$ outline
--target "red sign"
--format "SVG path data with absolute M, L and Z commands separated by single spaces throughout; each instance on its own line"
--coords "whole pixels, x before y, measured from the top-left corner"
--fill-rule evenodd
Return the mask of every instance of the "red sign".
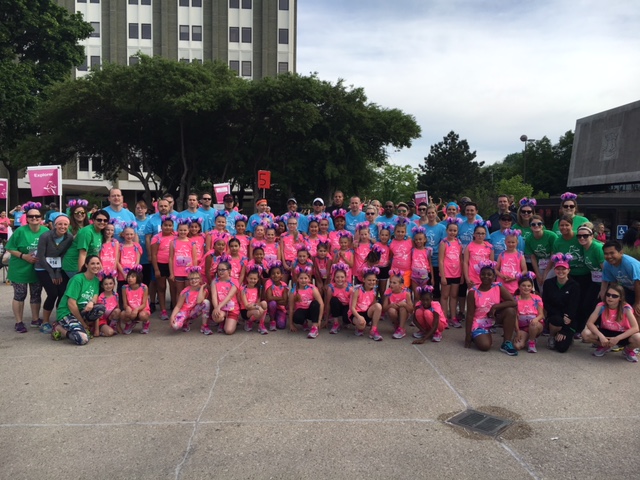
M 60 167 L 55 166 L 51 167 L 32 167 L 28 168 L 28 174 L 31 185 L 31 192 L 33 197 L 48 196 L 60 196 L 61 176 L 61 172 Z
M 271 179 L 271 171 L 259 170 L 258 173 L 258 188 L 261 189 L 270 189 Z

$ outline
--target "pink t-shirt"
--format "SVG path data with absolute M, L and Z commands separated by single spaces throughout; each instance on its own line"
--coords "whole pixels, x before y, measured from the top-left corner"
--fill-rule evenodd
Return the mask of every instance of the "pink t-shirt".
M 141 284 L 138 288 L 134 290 L 128 285 L 124 285 L 124 293 L 126 296 L 128 304 L 131 308 L 137 308 L 141 306 L 143 301 L 144 294 L 147 290 L 147 286 L 145 284 Z M 147 300 L 147 305 L 142 309 L 150 314 L 150 308 Z
M 328 240 L 330 244 L 330 251 L 332 251 L 339 250 L 340 247 L 339 242 L 340 238 L 339 233 L 339 231 L 330 231 L 328 235 Z
M 457 238 L 453 241 L 443 240 L 440 245 L 440 248 L 444 250 L 443 266 L 444 270 L 444 278 L 461 278 L 462 276 L 461 260 L 462 244 Z
M 541 297 L 535 294 L 531 294 L 529 299 L 525 300 L 516 295 L 514 298 L 517 302 L 517 306 L 518 324 L 521 329 L 527 329 L 533 318 L 537 317 L 539 313 L 538 310 L 543 304 Z
M 403 272 L 405 272 L 411 269 L 411 259 L 412 241 L 408 239 L 404 240 L 397 240 L 395 239 L 391 241 L 389 248 L 393 256 L 391 264 L 391 269 L 397 269 Z
M 102 263 L 103 270 L 108 272 L 112 271 L 116 269 L 116 255 L 120 247 L 119 241 L 115 240 L 110 241 L 102 244 L 99 256 Z
M 354 275 L 362 282 L 364 281 L 362 273 L 363 268 L 365 265 L 365 260 L 371 250 L 371 246 L 370 242 L 365 244 L 361 244 L 356 247 L 354 251 Z
M 443 331 L 447 326 L 447 320 L 440 303 L 437 301 L 431 301 L 431 307 L 439 316 L 439 325 Z M 423 307 L 421 302 L 416 303 L 416 311 L 422 311 L 427 310 Z
M 379 247 L 382 251 L 379 263 L 378 262 L 378 267 L 384 268 L 389 266 L 389 246 L 380 242 L 376 242 L 376 244 L 375 245 Z
M 307 285 L 303 288 L 299 288 L 295 286 L 292 288 L 291 295 L 299 295 L 300 299 L 294 302 L 294 310 L 303 309 L 308 309 L 311 303 L 314 299 L 314 293 L 317 289 L 311 285 Z
M 175 277 L 186 277 L 187 275 L 186 268 L 192 266 L 193 259 L 192 257 L 193 245 L 190 239 L 182 240 L 176 238 L 173 243 L 174 253 L 173 271 Z
M 340 253 L 343 252 L 344 254 L 345 260 L 353 261 L 354 257 L 354 250 L 349 249 L 345 251 L 338 250 L 334 252 L 333 258 L 337 260 L 340 256 Z M 348 283 L 351 283 L 353 279 L 353 272 L 352 268 L 347 265 L 346 262 L 341 262 L 348 266 L 347 267 L 346 272 L 346 278 Z M 340 263 L 339 259 L 337 263 Z M 333 275 L 332 278 L 333 280 Z
M 269 290 L 273 298 L 281 298 L 284 296 L 284 292 L 287 290 L 287 286 L 284 282 L 280 281 L 278 285 L 274 284 L 272 280 L 268 279 L 265 284 L 265 291 Z M 277 305 L 277 309 L 282 311 L 286 311 L 286 307 L 283 305 Z
M 195 245 L 196 249 L 196 258 L 197 264 L 199 264 L 204 255 L 206 246 L 205 245 L 206 240 L 204 234 L 200 233 L 195 236 L 191 237 L 190 238 L 192 245 Z
M 246 309 L 248 304 L 257 304 L 259 301 L 260 290 L 256 287 L 251 288 L 247 286 L 242 286 L 242 292 L 243 292 L 247 302 L 246 304 L 243 304 L 243 308 Z
M 495 322 L 493 318 L 489 318 L 488 314 L 491 308 L 495 305 L 501 303 L 500 283 L 494 283 L 487 292 L 480 291 L 478 287 L 473 287 L 472 290 L 474 294 L 475 304 L 475 312 L 472 325 L 472 330 L 480 329 L 487 329 L 493 326 Z
M 428 280 L 430 275 L 430 260 L 433 253 L 431 248 L 427 247 L 427 248 L 420 249 L 412 248 L 411 278 L 415 280 L 424 282 Z
M 206 234 L 211 237 L 211 241 L 210 246 L 213 248 L 217 240 L 222 239 L 225 243 L 226 247 L 224 252 L 228 252 L 228 241 L 232 238 L 230 234 L 225 231 L 216 230 L 212 230 Z
M 336 298 L 344 305 L 349 305 L 351 296 L 351 293 L 353 288 L 351 284 L 347 284 L 342 288 L 340 288 L 333 283 L 330 283 L 328 286 L 332 296 Z
M 217 300 L 219 304 L 228 296 L 233 287 L 238 288 L 237 280 L 234 279 L 222 281 L 217 278 L 212 281 L 215 285 L 217 294 Z M 240 310 L 238 301 L 237 300 L 237 296 L 234 296 L 222 308 L 222 310 L 230 313 L 238 315 Z
M 610 309 L 601 301 L 597 306 L 602 309 L 603 309 L 600 318 L 600 328 L 617 332 L 624 332 L 632 327 L 631 326 L 626 314 L 628 310 L 633 308 L 629 304 L 625 304 L 623 308 L 625 314 L 620 322 L 617 321 L 617 309 L 615 310 Z
M 306 244 L 306 243 L 302 234 L 299 234 L 296 242 L 295 238 L 290 233 L 285 233 L 281 235 L 280 240 L 283 245 L 283 249 L 284 259 L 288 262 L 292 262 L 296 259 L 297 255 L 297 246 Z
M 172 235 L 164 236 L 160 233 L 152 237 L 151 244 L 158 244 L 157 263 L 162 264 L 168 264 L 170 255 L 170 245 L 176 236 Z
M 107 318 L 110 316 L 114 309 L 119 308 L 119 297 L 117 293 L 113 291 L 113 294 L 109 296 L 105 296 L 105 292 L 102 292 L 98 297 L 98 304 L 105 305 L 105 313 L 103 317 Z
M 407 295 L 408 289 L 402 287 L 402 291 L 398 293 L 393 293 L 391 289 L 390 288 L 385 291 L 384 295 L 389 299 L 389 303 L 400 303 L 407 300 Z
M 328 278 L 328 276 L 330 269 L 330 260 L 328 256 L 322 258 L 314 257 L 314 263 L 317 267 L 321 277 L 324 279 Z
M 363 312 L 367 311 L 372 304 L 376 301 L 376 289 L 365 291 L 362 285 L 354 286 L 354 293 L 357 289 L 358 295 L 356 302 L 356 312 Z
M 142 253 L 142 249 L 139 243 L 135 242 L 131 245 L 126 245 L 122 244 L 120 247 L 120 264 L 123 269 L 131 268 L 139 263 L 139 257 Z M 125 281 L 125 276 L 119 272 L 118 275 L 118 281 Z
M 469 243 L 466 247 L 469 253 L 469 261 L 468 270 L 470 279 L 475 285 L 479 285 L 481 283 L 479 274 L 474 267 L 483 261 L 490 260 L 493 247 L 489 242 L 484 242 L 480 244 L 473 242 Z
M 196 305 L 199 292 L 199 288 L 193 291 L 190 287 L 185 287 L 180 293 L 181 296 L 184 296 L 184 302 L 182 307 L 180 311 L 186 313 L 190 313 L 194 309 Z M 209 297 L 208 289 L 205 288 L 204 291 L 205 299 Z
M 521 259 L 523 258 L 523 254 L 518 251 L 512 253 L 505 251 L 500 254 L 500 272 L 507 277 L 515 278 L 517 274 L 522 274 L 521 263 Z M 518 288 L 518 281 L 516 280 L 510 282 L 502 281 L 502 282 L 506 289 L 513 295 Z
M 278 253 L 279 247 L 278 243 L 274 242 L 275 243 L 266 243 L 264 248 L 265 258 L 267 265 L 271 265 L 278 260 Z

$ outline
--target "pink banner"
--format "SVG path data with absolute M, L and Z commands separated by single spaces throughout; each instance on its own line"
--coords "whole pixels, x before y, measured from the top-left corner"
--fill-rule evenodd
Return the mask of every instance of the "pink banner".
M 214 184 L 214 189 L 216 197 L 216 203 L 221 204 L 223 203 L 223 198 L 225 194 L 231 193 L 230 183 L 224 183 L 222 184 Z
M 429 204 L 428 193 L 429 192 L 425 191 L 414 192 L 414 197 L 416 205 L 418 205 L 423 202 Z
M 0 179 L 0 199 L 7 199 L 8 197 L 8 180 L 4 179 Z
M 46 196 L 60 196 L 60 186 L 59 169 L 55 167 L 49 168 L 28 169 L 28 171 L 31 188 L 32 198 Z

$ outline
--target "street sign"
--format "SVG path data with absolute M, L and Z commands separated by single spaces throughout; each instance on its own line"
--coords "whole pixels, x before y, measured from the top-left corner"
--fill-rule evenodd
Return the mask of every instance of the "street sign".
M 259 170 L 258 173 L 258 188 L 261 189 L 270 189 L 271 175 L 271 171 Z
M 617 234 L 616 237 L 618 240 L 622 240 L 622 239 L 627 232 L 628 230 L 628 225 L 618 225 L 616 231 Z

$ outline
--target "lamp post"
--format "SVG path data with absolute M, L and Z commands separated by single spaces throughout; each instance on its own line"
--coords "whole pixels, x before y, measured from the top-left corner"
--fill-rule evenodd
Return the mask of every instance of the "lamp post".
M 527 143 L 535 142 L 537 140 L 533 139 L 529 139 L 527 135 L 522 135 L 520 138 L 521 141 L 524 142 L 523 163 L 523 183 L 526 183 L 526 167 L 527 147 Z

